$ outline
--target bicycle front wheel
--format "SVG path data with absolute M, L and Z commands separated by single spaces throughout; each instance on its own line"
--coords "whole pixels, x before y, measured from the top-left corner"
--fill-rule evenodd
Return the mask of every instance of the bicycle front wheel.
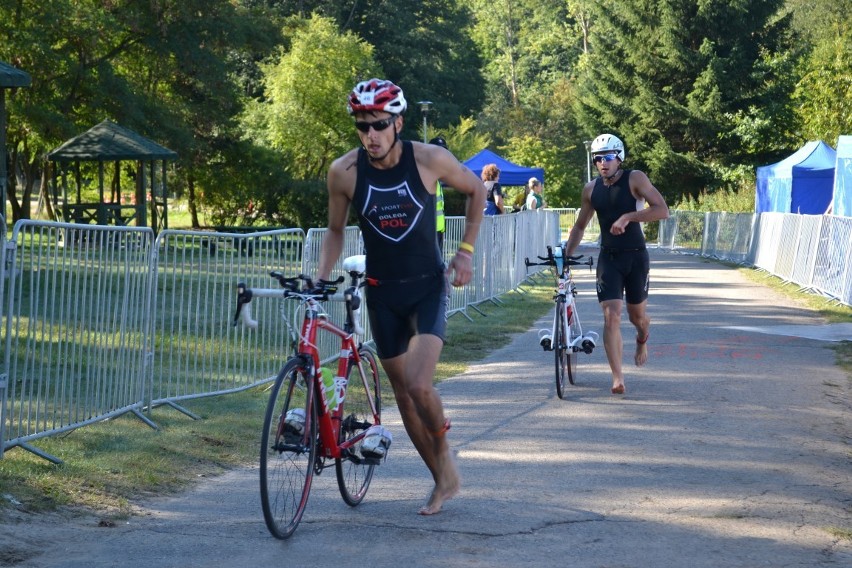
M 559 298 L 556 303 L 554 334 L 552 341 L 555 360 L 555 368 L 556 388 L 557 394 L 560 399 L 564 398 L 564 392 L 566 381 L 568 377 L 568 357 L 569 349 L 567 345 L 567 340 L 565 324 L 565 301 Z
M 362 433 L 371 426 L 380 422 L 381 410 L 381 400 L 378 368 L 374 354 L 368 348 L 362 348 L 360 352 L 364 374 L 363 378 L 355 363 L 350 363 L 347 377 L 348 381 L 344 402 L 344 411 L 340 429 L 339 443 L 344 443 Z M 361 502 L 366 494 L 373 476 L 375 464 L 366 462 L 358 451 L 357 443 L 335 462 L 338 485 L 342 497 L 349 506 L 356 506 Z
M 317 412 L 312 392 L 310 376 L 302 361 L 294 358 L 288 361 L 281 370 L 272 388 L 264 420 L 260 457 L 260 491 L 264 519 L 271 534 L 280 539 L 285 539 L 292 535 L 301 520 L 306 507 L 313 478 L 317 447 Z
M 576 304 L 572 301 L 567 305 L 568 325 L 568 331 L 566 334 L 569 344 L 573 344 L 576 339 L 582 335 L 582 332 L 579 324 L 579 320 L 576 315 Z M 568 379 L 571 385 L 574 385 L 577 375 L 578 351 L 573 347 L 569 346 L 567 350 L 567 369 Z

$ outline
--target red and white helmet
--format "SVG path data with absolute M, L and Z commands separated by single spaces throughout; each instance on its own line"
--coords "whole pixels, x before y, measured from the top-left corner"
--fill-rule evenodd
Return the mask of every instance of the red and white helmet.
M 620 160 L 623 162 L 626 156 L 623 142 L 617 137 L 611 134 L 602 134 L 593 140 L 590 147 L 590 152 L 593 154 L 606 153 L 617 153 Z
M 347 105 L 349 113 L 382 111 L 397 115 L 402 114 L 408 107 L 401 88 L 390 81 L 374 78 L 356 84 L 349 96 Z

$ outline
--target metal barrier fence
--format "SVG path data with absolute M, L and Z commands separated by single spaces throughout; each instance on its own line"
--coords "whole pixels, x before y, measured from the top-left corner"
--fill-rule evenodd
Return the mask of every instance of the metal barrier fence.
M 182 400 L 242 390 L 274 378 L 287 354 L 292 351 L 292 339 L 280 322 L 279 307 L 274 301 L 253 303 L 254 314 L 259 323 L 258 329 L 250 331 L 231 325 L 235 307 L 235 285 L 241 281 L 252 287 L 272 287 L 276 285 L 269 275 L 269 271 L 280 271 L 288 275 L 302 272 L 304 233 L 299 229 L 250 233 L 232 233 L 165 230 L 158 234 L 150 269 L 155 276 L 150 324 L 150 338 L 147 403 L 150 407 L 166 404 L 192 415 L 176 403 Z
M 696 254 L 752 266 L 766 271 L 784 280 L 833 299 L 845 305 L 852 305 L 852 218 L 827 215 L 815 216 L 781 213 L 741 214 L 672 211 L 669 219 L 660 222 L 660 235 L 659 246 L 675 252 Z
M 258 301 L 253 311 L 260 324 L 254 331 L 232 326 L 236 282 L 255 287 L 274 287 L 268 272 L 315 274 L 324 230 L 279 230 L 251 233 L 164 231 L 155 240 L 150 229 L 18 221 L 9 242 L 1 241 L 6 257 L 0 265 L 0 304 L 3 308 L 4 364 L 0 380 L 0 459 L 6 449 L 19 446 L 53 461 L 59 461 L 30 445 L 33 440 L 130 412 L 156 427 L 142 412 L 158 405 L 168 405 L 194 416 L 177 404 L 183 400 L 243 390 L 272 379 L 293 348 L 294 335 L 279 319 L 283 317 L 297 325 L 300 320 L 295 302 Z M 709 214 L 673 211 L 671 218 L 660 223 L 660 247 L 748 263 L 850 305 L 852 293 L 852 218 L 779 214 Z M 468 310 L 518 288 L 529 274 L 522 260 L 544 254 L 546 245 L 565 239 L 576 210 L 541 210 L 486 218 L 481 225 L 474 257 L 472 284 L 452 291 L 449 311 L 470 318 Z M 464 229 L 463 217 L 447 217 L 444 253 L 447 260 L 456 250 Z M 359 229 L 347 227 L 342 259 L 363 251 Z M 336 343 L 320 344 L 324 362 L 336 357 Z M 342 305 L 327 305 L 332 318 L 341 318 Z M 585 240 L 596 240 L 598 231 L 590 224 Z M 369 324 L 364 309 L 362 323 L 370 340 Z
M 0 375 L 0 458 L 5 450 L 19 446 L 52 461 L 60 461 L 30 445 L 33 440 L 130 412 L 157 428 L 142 411 L 165 404 L 194 417 L 180 401 L 242 390 L 272 380 L 294 347 L 296 329 L 282 325 L 281 317 L 298 326 L 301 318 L 296 302 L 256 301 L 252 308 L 260 326 L 254 331 L 232 326 L 236 282 L 244 282 L 251 287 L 274 287 L 268 272 L 315 274 L 324 230 L 277 230 L 252 233 L 237 233 L 165 230 L 155 240 L 150 229 L 22 221 L 15 226 L 2 268 L 9 285 L 0 287 L 4 310 L 4 373 Z M 518 286 L 527 276 L 522 257 L 543 253 L 545 244 L 559 242 L 559 212 L 540 211 L 490 218 L 481 225 L 475 256 L 473 284 L 452 291 L 449 313 L 466 313 L 476 303 L 494 299 Z M 443 253 L 450 259 L 463 235 L 464 217 L 448 217 Z M 358 228 L 347 228 L 342 258 L 364 252 Z M 319 346 L 325 362 L 338 356 L 333 337 Z M 331 303 L 326 306 L 332 318 L 342 318 L 342 305 Z M 366 341 L 371 339 L 366 310 L 361 310 Z
M 54 434 L 129 412 L 150 423 L 141 413 L 145 387 L 144 366 L 151 283 L 149 271 L 152 230 L 144 229 L 21 221 L 16 224 L 6 250 L 8 281 L 6 319 L 4 323 L 6 390 L 0 429 L 3 434 L 3 450 L 19 445 L 55 463 L 59 460 L 30 446 L 28 442 L 49 432 Z

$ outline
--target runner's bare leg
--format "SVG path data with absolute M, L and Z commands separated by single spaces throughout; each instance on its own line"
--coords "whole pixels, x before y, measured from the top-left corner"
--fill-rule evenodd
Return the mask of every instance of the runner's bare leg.
M 636 329 L 636 348 L 634 360 L 636 365 L 640 367 L 644 365 L 648 359 L 648 351 L 647 340 L 649 339 L 650 327 L 650 319 L 647 315 L 647 299 L 639 304 L 627 304 L 627 311 L 629 319 Z
M 405 354 L 389 359 L 382 360 L 382 365 L 389 377 L 406 431 L 432 475 L 435 486 L 425 506 L 420 509 L 419 514 L 428 515 L 439 513 L 444 502 L 457 494 L 460 487 L 460 477 L 446 438 L 444 429 L 445 418 L 441 399 L 433 383 L 436 365 L 444 343 L 436 336 L 426 334 L 413 337 Z
M 624 380 L 622 364 L 623 352 L 623 342 L 620 327 L 621 322 L 622 300 L 605 300 L 600 304 L 603 311 L 604 319 L 604 345 L 608 361 L 611 369 L 612 377 L 612 387 L 614 394 L 618 388 L 624 388 Z

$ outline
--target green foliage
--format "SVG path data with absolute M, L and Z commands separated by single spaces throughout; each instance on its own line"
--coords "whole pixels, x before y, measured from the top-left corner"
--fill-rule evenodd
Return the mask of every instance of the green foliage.
M 382 74 L 401 84 L 410 103 L 403 137 L 422 140 L 418 100 L 432 100 L 428 130 L 443 132 L 461 160 L 486 147 L 499 148 L 508 158 L 546 168 L 545 198 L 552 205 L 575 206 L 586 175 L 586 155 L 581 141 L 612 131 L 627 143 L 628 166 L 645 170 L 669 202 L 721 192 L 739 193 L 747 177 L 739 172 L 779 160 L 807 139 L 834 140 L 850 130 L 852 90 L 852 0 L 624 1 L 610 5 L 581 0 L 424 0 L 417 3 L 231 0 L 185 0 L 178 3 L 0 0 L 0 58 L 32 74 L 33 86 L 7 92 L 9 158 L 16 164 L 9 185 L 14 219 L 25 217 L 43 171 L 45 153 L 107 117 L 178 152 L 179 160 L 169 174 L 169 188 L 219 219 L 242 223 L 324 217 L 324 205 L 316 214 L 280 209 L 307 206 L 292 180 L 321 180 L 331 158 L 358 144 L 341 99 L 356 80 Z M 449 193 L 447 211 L 462 208 L 464 200 Z
M 685 195 L 682 201 L 678 202 L 672 209 L 687 211 L 745 213 L 754 213 L 755 189 L 749 190 L 744 190 L 738 193 L 726 190 L 719 191 L 712 193 L 703 192 L 696 197 Z
M 1 0 L 4 17 L 0 19 L 0 60 L 11 62 L 33 76 L 33 87 L 19 90 L 11 107 L 9 146 L 17 149 L 15 170 L 21 178 L 19 186 L 27 190 L 41 177 L 45 155 L 59 144 L 107 118 L 176 151 L 180 155 L 178 181 L 189 184 L 205 168 L 208 157 L 215 157 L 217 146 L 233 138 L 233 119 L 241 107 L 240 89 L 235 79 L 238 61 L 245 61 L 247 51 L 261 57 L 278 38 L 267 20 L 229 0 L 186 0 L 168 5 L 132 2 L 118 4 L 83 0 L 19 1 Z M 29 195 L 24 191 L 20 200 L 29 202 Z M 180 184 L 169 184 L 174 190 L 181 191 Z M 24 209 L 17 209 L 16 217 L 25 213 Z
M 848 21 L 844 23 L 838 22 L 831 26 L 834 34 L 823 38 L 805 61 L 803 76 L 797 85 L 793 98 L 798 103 L 797 114 L 803 126 L 803 135 L 808 140 L 823 140 L 831 144 L 836 143 L 839 135 L 852 132 L 852 26 Z
M 580 196 L 583 184 L 577 180 L 578 176 L 576 169 L 571 168 L 565 151 L 544 140 L 530 136 L 511 138 L 506 147 L 500 149 L 510 161 L 529 167 L 542 167 L 545 172 L 545 182 L 543 186 L 543 195 L 548 207 L 580 207 Z
M 294 179 L 317 179 L 323 177 L 333 159 L 357 145 L 357 136 L 345 109 L 346 96 L 360 78 L 382 75 L 381 70 L 372 58 L 372 47 L 351 32 L 339 33 L 332 19 L 314 16 L 306 20 L 291 19 L 285 34 L 289 40 L 290 49 L 280 54 L 275 61 L 262 66 L 266 87 L 264 100 L 250 103 L 244 123 L 247 138 L 258 140 L 279 152 L 286 164 L 285 168 Z
M 788 98 L 792 83 L 782 74 L 790 65 L 767 65 L 767 55 L 790 51 L 789 19 L 776 16 L 783 1 L 745 0 L 736 3 L 632 0 L 613 5 L 590 4 L 593 17 L 590 38 L 591 51 L 578 69 L 578 93 L 576 109 L 579 123 L 589 132 L 614 132 L 626 142 L 629 166 L 644 170 L 669 201 L 682 194 L 698 195 L 702 190 L 713 190 L 720 182 L 715 176 L 717 165 L 735 164 L 743 145 L 736 135 L 720 135 L 736 131 L 734 119 L 764 105 L 770 97 Z M 759 117 L 770 122 L 765 130 L 784 132 L 789 113 L 766 114 Z
M 431 133 L 430 138 L 440 135 L 444 137 L 447 142 L 449 150 L 461 161 L 466 160 L 490 145 L 491 141 L 489 134 L 476 130 L 476 121 L 470 117 L 462 117 L 457 124 L 450 125 L 443 129 Z
M 423 140 L 416 133 L 418 128 L 417 101 L 426 100 L 435 103 L 429 117 L 439 128 L 454 123 L 462 116 L 469 116 L 481 107 L 484 82 L 482 77 L 480 55 L 470 37 L 471 15 L 458 0 L 421 0 L 417 2 L 335 2 L 327 0 L 307 0 L 299 2 L 281 3 L 281 10 L 304 13 L 315 11 L 335 20 L 341 31 L 352 32 L 374 47 L 374 57 L 387 78 L 399 84 L 404 90 L 410 108 L 403 134 L 405 138 Z

